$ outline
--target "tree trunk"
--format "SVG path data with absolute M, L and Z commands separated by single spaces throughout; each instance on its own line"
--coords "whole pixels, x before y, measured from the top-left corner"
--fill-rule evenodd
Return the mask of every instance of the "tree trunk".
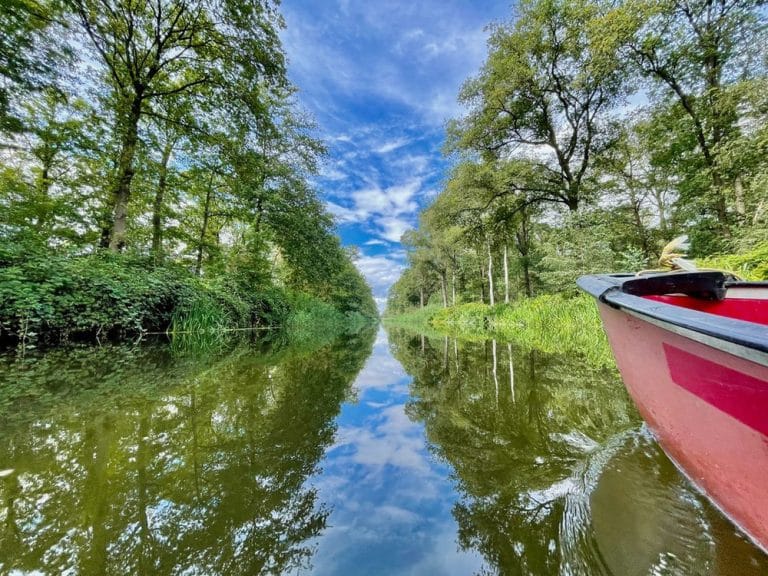
M 510 300 L 509 278 L 508 259 L 508 249 L 506 241 L 504 245 L 503 258 L 504 272 L 505 294 L 505 304 L 509 304 Z
M 522 258 L 524 279 L 525 291 L 528 298 L 532 297 L 532 287 L 530 275 L 529 265 L 529 261 L 527 256 Z
M 208 186 L 204 207 L 203 221 L 200 235 L 195 270 L 195 275 L 201 276 L 202 260 L 206 233 L 210 217 L 210 206 L 213 194 L 213 174 L 211 173 Z
M 740 176 L 736 176 L 734 183 L 735 207 L 737 213 L 740 217 L 744 217 L 746 213 L 744 197 L 744 191 L 742 181 Z
M 480 302 L 481 304 L 485 302 L 485 272 L 482 260 L 480 260 Z M 478 257 L 480 258 L 480 252 L 478 249 Z
M 661 234 L 662 238 L 666 238 L 669 234 L 666 213 L 666 202 L 664 196 L 664 191 L 653 188 L 652 192 L 658 209 L 659 227 L 659 231 Z
M 420 308 L 424 309 L 424 290 L 422 286 L 421 285 L 419 289 L 420 303 Z
M 498 366 L 497 351 L 497 343 L 495 339 L 492 342 L 492 374 L 495 386 L 495 396 L 496 406 L 498 410 L 499 396 Z
M 141 91 L 137 92 L 133 99 L 124 130 L 119 157 L 117 177 L 113 193 L 114 205 L 109 237 L 109 248 L 114 251 L 119 251 L 124 248 L 126 240 L 128 206 L 130 198 L 132 179 L 134 175 L 134 168 L 133 164 L 138 141 L 138 124 L 140 119 L 143 99 Z
M 513 404 L 515 400 L 514 379 L 514 369 L 512 353 L 512 346 L 510 342 L 507 345 L 509 365 L 510 383 L 510 392 Z
M 652 255 L 649 243 L 647 231 L 643 223 L 641 210 L 642 206 L 640 200 L 637 196 L 634 191 L 630 191 L 630 201 L 631 201 L 633 217 L 636 228 L 637 227 L 641 242 L 641 248 L 645 257 L 651 259 Z
M 153 205 L 153 211 L 152 222 L 153 226 L 152 245 L 152 254 L 156 263 L 162 262 L 163 254 L 162 246 L 163 224 L 163 218 L 162 214 L 167 181 L 168 165 L 173 147 L 174 143 L 170 138 L 166 143 L 164 147 L 159 168 L 159 178 Z
M 493 276 L 493 265 L 491 249 L 490 242 L 487 243 L 488 257 L 488 271 L 489 293 L 489 302 L 491 306 L 495 305 L 494 293 Z
M 448 308 L 447 293 L 447 282 L 446 273 L 442 272 L 440 275 L 441 283 L 441 288 L 443 304 L 444 308 Z
M 53 214 L 50 198 L 50 189 L 53 182 L 50 176 L 50 172 L 53 166 L 54 153 L 46 151 L 47 153 L 41 154 L 41 158 L 42 166 L 38 183 L 38 202 L 39 210 L 36 222 L 36 227 L 39 233 L 41 233 L 50 220 Z
M 452 289 L 452 306 L 456 306 L 456 277 L 455 270 L 452 270 L 452 283 L 451 281 Z

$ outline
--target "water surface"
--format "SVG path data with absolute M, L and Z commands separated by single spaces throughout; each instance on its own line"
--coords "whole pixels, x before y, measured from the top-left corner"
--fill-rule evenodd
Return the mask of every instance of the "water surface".
M 579 359 L 553 356 L 494 341 L 471 343 L 392 330 L 383 332 L 344 337 L 324 347 L 248 342 L 218 353 L 187 352 L 164 345 L 69 349 L 19 358 L 10 353 L 0 359 L 0 574 L 330 574 L 743 575 L 768 573 L 767 559 L 686 482 L 643 426 L 614 371 L 594 368 Z

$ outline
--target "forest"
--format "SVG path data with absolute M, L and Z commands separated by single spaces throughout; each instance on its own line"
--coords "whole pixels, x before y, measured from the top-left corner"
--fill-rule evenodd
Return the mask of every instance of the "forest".
M 355 248 L 343 248 L 311 180 L 326 152 L 311 119 L 297 103 L 296 89 L 287 78 L 285 54 L 278 35 L 285 22 L 273 0 L 6 0 L 0 10 L 0 340 L 30 342 L 136 336 L 151 331 L 281 325 L 301 311 L 304 321 L 375 318 L 377 313 L 370 289 L 354 265 Z
M 510 22 L 493 25 L 483 68 L 464 83 L 459 97 L 467 113 L 449 123 L 445 149 L 454 166 L 436 199 L 420 215 L 418 230 L 407 231 L 402 240 L 408 252 L 408 267 L 389 293 L 387 314 L 469 303 L 492 305 L 538 295 L 576 293 L 575 279 L 585 273 L 655 269 L 661 247 L 678 235 L 687 234 L 690 240 L 689 256 L 706 265 L 721 267 L 751 279 L 768 279 L 768 100 L 765 1 L 754 0 L 520 0 Z

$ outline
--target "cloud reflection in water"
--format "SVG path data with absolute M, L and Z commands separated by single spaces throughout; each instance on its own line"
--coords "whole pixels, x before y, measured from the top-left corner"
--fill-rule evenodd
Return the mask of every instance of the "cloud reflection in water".
M 434 459 L 428 450 L 423 425 L 411 421 L 405 413 L 410 377 L 390 353 L 385 333 L 381 329 L 371 355 L 355 383 L 358 399 L 355 404 L 345 404 L 338 420 L 339 428 L 334 446 L 329 450 L 322 465 L 323 472 L 311 482 L 319 489 L 320 499 L 333 510 L 312 561 L 312 574 L 462 574 L 475 573 L 482 565 L 482 558 L 475 553 L 458 551 L 457 526 L 450 510 L 457 499 L 448 467 Z

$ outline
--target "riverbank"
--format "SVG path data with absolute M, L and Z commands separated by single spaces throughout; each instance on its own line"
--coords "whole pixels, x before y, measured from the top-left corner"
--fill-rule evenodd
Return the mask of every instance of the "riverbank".
M 543 295 L 534 298 L 518 300 L 510 304 L 498 304 L 494 306 L 477 303 L 468 303 L 446 308 L 438 306 L 431 306 L 384 318 L 385 323 L 415 329 L 433 331 L 469 339 L 480 339 L 495 338 L 516 343 L 522 346 L 552 353 L 580 354 L 596 365 L 613 366 L 614 362 L 594 301 L 588 296 L 567 297 L 559 295 Z
M 110 341 L 134 340 L 151 333 L 187 334 L 194 333 L 217 333 L 241 329 L 266 328 L 286 328 L 298 334 L 329 331 L 338 332 L 345 325 L 357 326 L 375 320 L 355 310 L 334 305 L 310 294 L 284 289 L 273 284 L 251 285 L 232 275 L 221 274 L 209 279 L 195 276 L 179 263 L 156 264 L 149 258 L 135 255 L 104 252 L 78 256 L 59 255 L 54 253 L 15 253 L 7 251 L 0 255 L 0 344 L 49 345 L 73 341 Z

